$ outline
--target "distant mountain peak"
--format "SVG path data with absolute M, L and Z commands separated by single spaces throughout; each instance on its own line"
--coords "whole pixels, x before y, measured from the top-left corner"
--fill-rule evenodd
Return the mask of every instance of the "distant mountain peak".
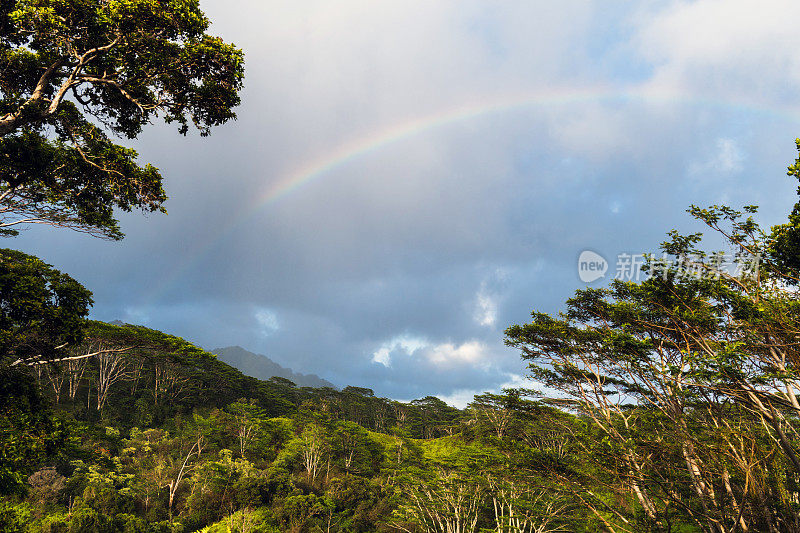
M 282 366 L 271 360 L 268 356 L 251 352 L 240 346 L 229 346 L 208 351 L 217 355 L 220 360 L 236 368 L 244 374 L 263 380 L 268 380 L 274 376 L 287 379 L 302 387 L 312 387 L 316 388 L 329 387 L 339 389 L 334 384 L 314 374 L 303 374 Z

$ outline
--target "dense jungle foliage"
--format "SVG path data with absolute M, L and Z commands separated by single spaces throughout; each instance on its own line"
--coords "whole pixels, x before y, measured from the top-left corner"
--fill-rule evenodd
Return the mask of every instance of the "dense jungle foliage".
M 5 366 L 3 383 L 1 472 L 4 500 L 0 522 L 7 531 L 242 531 L 346 531 L 411 530 L 430 522 L 459 520 L 461 530 L 495 526 L 508 520 L 537 521 L 543 512 L 553 527 L 592 519 L 567 496 L 548 493 L 548 471 L 562 470 L 567 476 L 578 464 L 569 459 L 572 445 L 552 424 L 565 424 L 580 432 L 586 429 L 576 418 L 529 400 L 516 391 L 478 396 L 468 410 L 460 411 L 431 396 L 407 404 L 376 397 L 370 389 L 347 387 L 343 390 L 299 388 L 281 377 L 266 382 L 250 378 L 182 339 L 141 327 L 90 322 L 81 345 L 57 363 Z M 435 508 L 442 516 L 428 515 Z
M 689 211 L 725 248 L 718 253 L 703 248 L 702 235 L 670 232 L 659 256 L 646 257 L 643 281 L 615 279 L 605 288 L 579 289 L 558 315 L 534 311 L 530 322 L 506 329 L 506 344 L 519 350 L 540 390 L 480 394 L 462 411 L 432 396 L 406 403 L 378 397 L 365 387 L 306 389 L 280 377 L 262 381 L 245 375 L 183 339 L 142 327 L 88 321 L 93 295 L 77 281 L 35 257 L 14 250 L 0 249 L 0 531 L 45 533 L 342 532 L 472 533 L 477 532 L 800 532 L 800 202 L 784 224 L 763 230 L 755 221 L 756 207 L 692 207 Z M 160 172 L 116 139 L 132 139 L 159 117 L 185 135 L 193 125 L 202 136 L 234 118 L 245 76 L 243 51 L 206 32 L 211 24 L 195 0 L 0 0 L 0 236 L 12 236 L 32 224 L 46 224 L 118 241 L 123 235 L 116 216 L 120 210 L 162 211 L 166 197 Z M 800 158 L 788 172 L 800 179 Z

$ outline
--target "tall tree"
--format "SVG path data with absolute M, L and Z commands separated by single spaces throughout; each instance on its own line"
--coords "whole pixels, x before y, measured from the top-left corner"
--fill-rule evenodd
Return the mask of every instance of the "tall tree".
M 0 234 L 13 235 L 25 224 L 40 223 L 65 227 L 107 238 L 119 239 L 123 236 L 113 212 L 114 208 L 125 210 L 162 211 L 165 198 L 160 172 L 152 165 L 139 165 L 136 152 L 115 143 L 106 133 L 132 140 L 159 115 L 168 123 L 177 123 L 179 132 L 186 135 L 191 123 L 205 136 L 213 127 L 234 118 L 243 79 L 243 54 L 238 48 L 206 33 L 209 23 L 196 0 L 109 0 L 104 2 L 47 0 L 4 0 L 0 2 L 0 152 Z
M 95 356 L 98 362 L 97 383 L 97 411 L 102 410 L 107 400 L 112 387 L 116 382 L 127 377 L 127 362 L 119 352 L 100 350 L 102 351 Z
M 464 472 L 462 467 L 458 472 L 439 470 L 427 480 L 413 478 L 405 483 L 402 488 L 403 501 L 393 515 L 392 528 L 409 533 L 420 531 L 427 533 L 472 533 L 476 531 L 481 509 L 485 496 L 485 488 L 480 481 Z
M 507 344 L 520 348 L 537 378 L 574 401 L 573 406 L 597 428 L 612 460 L 601 466 L 625 481 L 651 528 L 668 529 L 669 515 L 677 506 L 706 530 L 720 533 L 740 530 L 800 531 L 800 516 L 792 502 L 800 495 L 792 482 L 799 474 L 797 417 L 800 413 L 797 333 L 800 322 L 800 302 L 796 291 L 786 289 L 798 278 L 789 261 L 776 261 L 772 237 L 760 229 L 751 216 L 756 207 L 747 206 L 744 213 L 722 206 L 701 209 L 693 206 L 690 213 L 724 238 L 734 252 L 738 269 L 725 268 L 725 254 L 708 253 L 700 248 L 701 234 L 681 235 L 673 231 L 662 249 L 672 261 L 652 260 L 646 265 L 653 275 L 642 283 L 614 281 L 608 289 L 581 289 L 567 303 L 567 311 L 557 317 L 535 312 L 531 323 L 507 329 Z M 759 462 L 757 457 L 776 457 L 769 465 Z M 663 460 L 671 451 L 676 455 L 663 468 Z M 690 501 L 682 488 L 688 486 L 693 494 Z

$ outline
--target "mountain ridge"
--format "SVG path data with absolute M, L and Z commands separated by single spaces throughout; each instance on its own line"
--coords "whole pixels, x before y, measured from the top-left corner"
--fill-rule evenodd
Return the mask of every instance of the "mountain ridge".
M 339 389 L 336 385 L 314 374 L 304 374 L 285 367 L 273 361 L 266 355 L 252 352 L 240 346 L 229 346 L 210 350 L 208 351 L 218 356 L 220 360 L 236 368 L 244 374 L 263 380 L 268 380 L 274 376 L 288 379 L 302 387 L 312 387 L 316 388 L 329 387 Z

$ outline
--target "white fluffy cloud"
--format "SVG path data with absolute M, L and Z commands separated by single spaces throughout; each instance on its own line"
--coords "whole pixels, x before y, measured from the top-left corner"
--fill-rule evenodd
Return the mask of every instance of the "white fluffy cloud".
M 796 21 L 800 15 L 800 3 L 782 0 L 766 0 L 756 4 L 743 0 L 699 0 L 691 2 L 674 1 L 652 10 L 637 20 L 636 43 L 642 56 L 652 64 L 654 73 L 650 81 L 651 86 L 669 89 L 676 89 L 686 94 L 701 97 L 721 99 L 731 97 L 757 101 L 765 97 L 779 100 L 790 94 L 795 95 L 800 82 L 800 57 L 796 53 L 800 40 L 800 35 L 796 29 Z
M 469 365 L 482 366 L 487 362 L 489 351 L 488 346 L 482 342 L 473 340 L 465 342 L 461 344 L 445 343 L 440 344 L 429 347 L 426 351 L 425 355 L 429 361 L 439 366 Z
M 412 356 L 419 350 L 428 346 L 428 342 L 422 339 L 408 335 L 401 335 L 384 342 L 372 355 L 372 362 L 381 364 L 387 367 L 391 366 L 392 354 L 399 349 L 405 356 Z
M 405 362 L 412 361 L 426 361 L 437 366 L 449 366 L 463 364 L 477 365 L 483 363 L 488 359 L 489 348 L 483 342 L 472 340 L 458 345 L 450 342 L 440 343 L 432 343 L 422 338 L 409 335 L 400 335 L 382 343 L 380 347 L 372 353 L 371 359 L 373 363 L 378 363 L 386 367 L 390 367 L 394 358 L 399 357 L 404 358 Z

